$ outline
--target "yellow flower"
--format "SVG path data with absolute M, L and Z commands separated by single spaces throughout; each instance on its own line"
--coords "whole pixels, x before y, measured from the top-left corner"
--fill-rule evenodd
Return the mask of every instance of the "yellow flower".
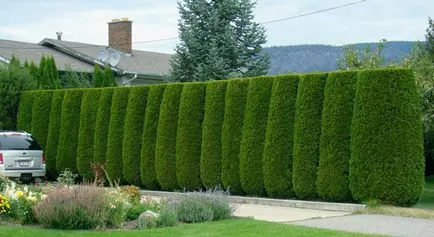
M 37 198 L 33 196 L 29 196 L 28 198 L 27 196 L 27 200 L 34 202 L 38 201 L 37 200 Z
M 24 196 L 24 192 L 22 191 L 16 191 L 15 194 L 17 197 L 21 197 Z

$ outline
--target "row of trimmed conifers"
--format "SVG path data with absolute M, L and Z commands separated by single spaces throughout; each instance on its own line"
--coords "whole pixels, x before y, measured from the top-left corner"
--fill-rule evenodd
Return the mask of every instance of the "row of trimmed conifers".
M 423 189 L 423 175 L 424 167 L 422 129 L 418 97 L 413 72 L 401 69 L 337 72 L 324 74 L 287 75 L 195 83 L 177 83 L 173 84 L 95 89 L 80 89 L 26 92 L 22 94 L 18 119 L 18 128 L 30 131 L 45 147 L 49 174 L 53 176 L 67 168 L 87 178 L 94 176 L 90 167 L 93 162 L 103 163 L 111 178 L 152 189 L 172 190 L 222 186 L 230 189 L 232 193 L 283 198 L 295 196 L 300 199 L 321 199 L 335 201 L 363 201 L 373 199 L 396 205 L 412 205 L 418 200 Z

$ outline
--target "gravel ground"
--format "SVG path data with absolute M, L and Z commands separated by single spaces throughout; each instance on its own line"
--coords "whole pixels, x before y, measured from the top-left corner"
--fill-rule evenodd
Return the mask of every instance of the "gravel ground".
M 353 232 L 394 236 L 425 237 L 434 237 L 434 220 L 423 219 L 403 217 L 378 215 L 350 215 L 348 216 L 334 217 L 319 219 L 314 219 L 302 221 L 291 222 L 287 222 L 288 224 L 292 224 L 304 226 L 346 231 Z

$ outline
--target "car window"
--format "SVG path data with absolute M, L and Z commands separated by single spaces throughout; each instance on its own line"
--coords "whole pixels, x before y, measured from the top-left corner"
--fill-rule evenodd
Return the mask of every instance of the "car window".
M 26 135 L 17 134 L 17 135 L 13 134 L 11 135 L 0 135 L 0 150 L 41 150 L 40 146 L 33 137 Z

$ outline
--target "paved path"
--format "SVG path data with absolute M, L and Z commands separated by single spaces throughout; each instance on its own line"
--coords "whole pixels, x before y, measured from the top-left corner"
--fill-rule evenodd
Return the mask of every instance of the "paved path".
M 262 220 L 274 222 L 288 222 L 316 218 L 333 217 L 347 215 L 351 213 L 346 212 L 329 211 L 321 210 L 304 209 L 300 208 L 284 207 L 264 205 L 254 204 L 234 204 L 237 208 L 234 215 L 240 217 L 251 217 L 257 220 Z
M 334 217 L 329 218 L 308 220 L 292 222 L 288 223 L 310 227 L 314 227 L 353 232 L 394 236 L 423 237 L 434 237 L 434 220 L 391 216 L 377 215 L 352 215 L 348 216 Z

